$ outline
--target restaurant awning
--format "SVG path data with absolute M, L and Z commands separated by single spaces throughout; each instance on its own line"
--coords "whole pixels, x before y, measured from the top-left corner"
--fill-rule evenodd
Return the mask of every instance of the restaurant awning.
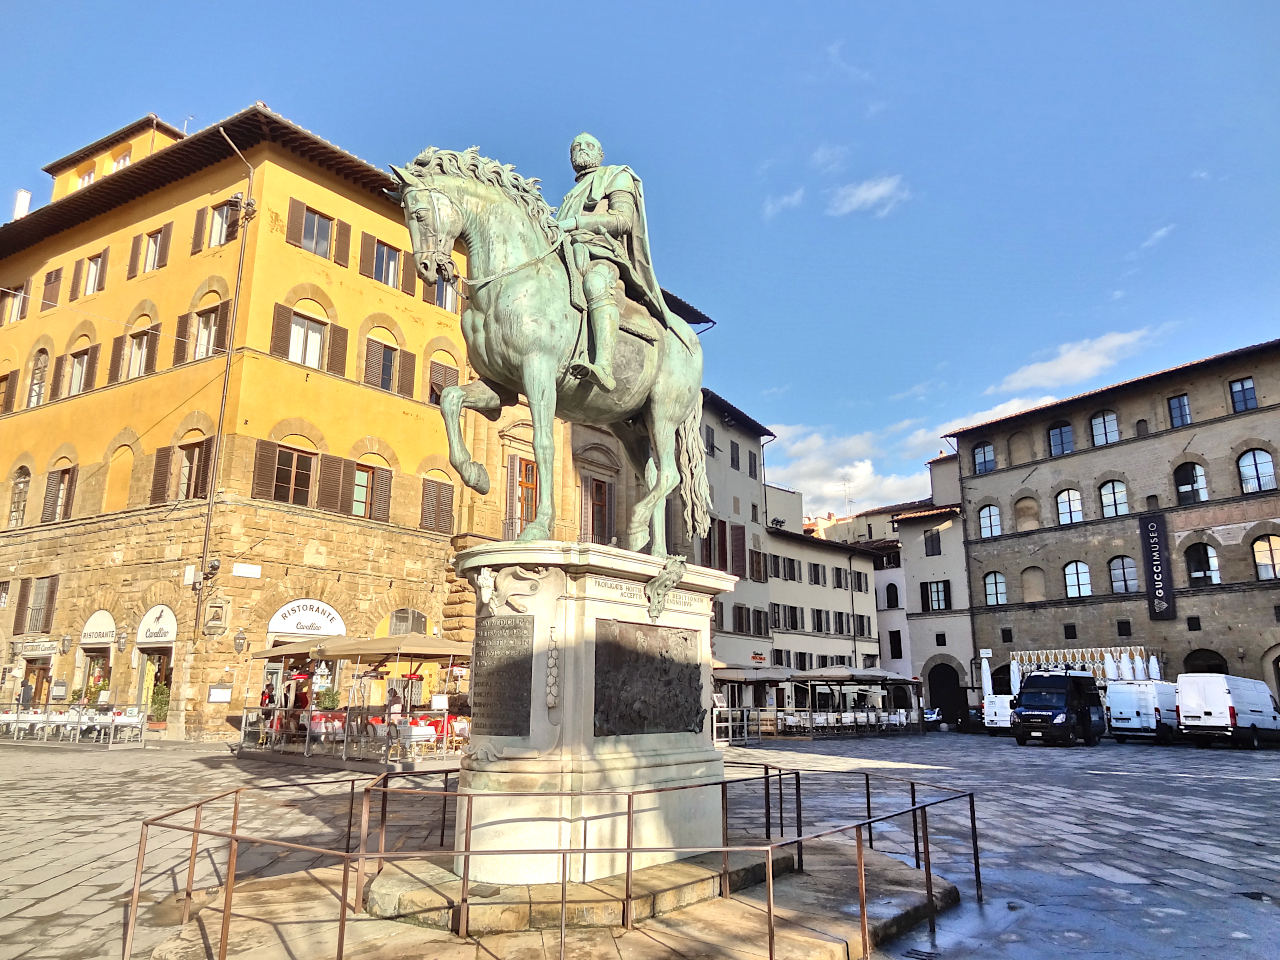
M 884 685 L 901 683 L 915 685 L 920 685 L 922 681 L 910 678 L 879 668 L 863 668 L 859 669 L 843 666 L 833 666 L 800 671 L 794 671 L 791 676 L 792 682 L 817 682 L 851 684 Z
M 410 633 L 394 636 L 375 638 L 332 637 L 304 640 L 282 644 L 253 653 L 253 659 L 282 659 L 295 656 L 307 656 L 313 659 L 352 659 L 375 660 L 384 657 L 395 657 L 422 659 L 469 659 L 472 655 L 473 646 L 471 642 L 449 640 L 420 633 Z
M 714 679 L 725 681 L 740 682 L 753 682 L 757 681 L 780 682 L 789 679 L 792 675 L 793 671 L 788 668 L 775 666 L 736 665 L 732 664 L 717 665 L 713 664 L 712 674 Z

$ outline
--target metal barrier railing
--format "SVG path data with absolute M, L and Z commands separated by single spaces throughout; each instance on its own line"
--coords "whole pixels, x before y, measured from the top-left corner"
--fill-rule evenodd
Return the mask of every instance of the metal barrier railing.
M 385 763 L 460 755 L 463 746 L 469 741 L 470 718 L 442 711 L 422 710 L 398 710 L 389 714 L 385 707 L 324 709 L 308 705 L 304 708 L 264 707 L 245 708 L 242 713 L 241 744 L 247 747 L 306 756 L 323 755 L 349 760 L 371 760 Z
M 141 746 L 145 743 L 148 705 L 141 703 L 108 703 L 93 705 L 62 705 L 54 703 L 24 704 L 18 701 L 0 702 L 0 740 L 89 744 L 106 747 Z
M 148 819 L 142 822 L 133 887 L 123 939 L 122 960 L 131 960 L 150 832 L 153 828 L 191 834 L 180 924 L 188 923 L 200 838 L 228 841 L 218 958 L 225 960 L 229 944 L 239 845 L 252 844 L 335 858 L 342 866 L 336 957 L 343 958 L 349 911 L 362 912 L 367 877 L 376 876 L 388 861 L 422 859 L 442 853 L 449 801 L 453 800 L 456 827 L 458 807 L 462 803 L 461 844 L 448 853 L 462 860 L 461 888 L 457 904 L 457 935 L 468 938 L 471 897 L 471 862 L 474 857 L 535 855 L 560 857 L 560 958 L 565 954 L 570 857 L 592 855 L 617 855 L 625 858 L 625 881 L 621 907 L 625 928 L 634 927 L 634 860 L 638 854 L 721 854 L 720 897 L 730 897 L 729 853 L 761 853 L 764 861 L 769 958 L 775 959 L 774 854 L 793 847 L 796 869 L 803 873 L 805 844 L 852 833 L 856 849 L 863 960 L 870 956 L 864 845 L 874 850 L 876 825 L 911 816 L 914 866 L 923 871 L 930 931 L 937 929 L 928 811 L 943 804 L 968 800 L 968 828 L 977 901 L 983 901 L 974 794 L 946 786 L 863 771 L 866 816 L 816 832 L 804 834 L 802 777 L 840 777 L 846 774 L 727 762 L 726 766 L 760 768 L 764 773 L 700 784 L 626 791 L 479 794 L 451 791 L 447 772 L 442 790 L 389 786 L 393 777 L 418 776 L 412 773 L 388 772 L 373 778 L 354 778 L 237 788 Z M 588 846 L 576 847 L 472 850 L 473 808 L 477 799 L 556 796 L 625 797 L 626 846 Z M 348 787 L 347 825 L 342 846 L 328 847 L 249 835 L 239 832 L 242 795 L 322 785 Z M 635 846 L 634 828 L 636 797 L 685 790 L 718 788 L 721 804 L 721 844 L 706 846 Z M 388 805 L 392 798 L 441 797 L 440 849 L 387 850 Z M 729 787 L 750 789 L 758 782 L 762 797 L 764 841 L 729 842 Z M 873 809 L 873 782 L 904 786 L 910 802 L 886 812 Z M 227 830 L 213 829 L 203 822 L 207 806 L 232 797 L 231 825 Z M 364 782 L 358 843 L 353 850 L 356 784 Z M 922 801 L 917 794 L 920 788 L 948 795 Z M 193 823 L 173 823 L 172 818 L 193 810 Z M 373 828 L 373 795 L 379 794 L 379 823 Z M 350 886 L 353 864 L 356 872 L 356 890 L 352 900 Z M 376 831 L 377 849 L 370 847 L 371 831 Z M 789 818 L 786 793 L 794 794 Z M 777 799 L 776 840 L 774 810 L 775 786 Z

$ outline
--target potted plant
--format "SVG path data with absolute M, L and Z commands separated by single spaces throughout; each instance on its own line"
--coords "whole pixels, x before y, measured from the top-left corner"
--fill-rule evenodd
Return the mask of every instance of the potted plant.
M 154 731 L 167 730 L 167 718 L 170 706 L 170 691 L 168 686 L 162 682 L 157 681 L 153 687 L 150 704 L 148 722 L 148 729 Z
M 315 705 L 317 709 L 324 710 L 332 710 L 336 709 L 340 706 L 341 700 L 339 691 L 335 689 L 328 689 L 317 694 L 315 700 Z

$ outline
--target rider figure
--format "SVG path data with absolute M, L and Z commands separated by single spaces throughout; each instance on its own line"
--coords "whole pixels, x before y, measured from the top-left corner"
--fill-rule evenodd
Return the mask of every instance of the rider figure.
M 578 366 L 608 392 L 616 387 L 611 363 L 622 309 L 616 285 L 621 278 L 625 289 L 692 351 L 697 337 L 685 321 L 668 310 L 653 271 L 648 241 L 641 181 L 627 166 L 603 166 L 604 152 L 598 140 L 584 132 L 571 143 L 570 158 L 576 174 L 576 185 L 565 197 L 556 216 L 570 238 L 571 267 L 581 278 L 581 294 L 587 310 L 594 346 L 592 361 Z

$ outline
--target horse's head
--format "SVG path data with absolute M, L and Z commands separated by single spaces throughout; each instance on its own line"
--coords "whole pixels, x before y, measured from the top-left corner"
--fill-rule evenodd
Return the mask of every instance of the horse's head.
M 463 225 L 462 212 L 454 201 L 443 191 L 395 166 L 391 170 L 399 185 L 398 191 L 388 191 L 389 195 L 398 200 L 405 212 L 406 223 L 411 237 L 415 267 L 419 276 L 428 283 L 434 283 L 438 277 L 450 283 L 456 279 L 456 266 L 452 258 L 452 251 Z

